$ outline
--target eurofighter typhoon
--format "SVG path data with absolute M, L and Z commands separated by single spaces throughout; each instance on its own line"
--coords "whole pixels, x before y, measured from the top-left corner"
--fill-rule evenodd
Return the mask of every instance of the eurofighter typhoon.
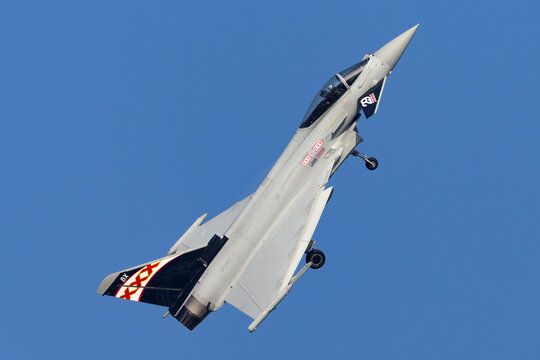
M 311 239 L 323 211 L 333 192 L 333 187 L 327 187 L 328 181 L 349 155 L 362 157 L 368 170 L 375 170 L 378 165 L 377 160 L 354 149 L 362 140 L 357 131 L 357 124 L 362 112 L 367 119 L 377 112 L 386 81 L 418 28 L 418 24 L 395 38 L 373 54 L 366 54 L 360 62 L 332 76 L 316 95 L 308 109 L 295 135 L 256 191 L 205 223 L 206 213 L 197 219 L 171 248 L 165 257 L 106 276 L 97 290 L 98 294 L 163 306 L 169 308 L 164 317 L 170 314 L 191 331 L 211 313 L 229 303 L 253 319 L 248 331 L 254 331 L 289 292 L 294 283 L 310 268 L 317 269 L 323 266 L 326 257 L 322 251 L 313 248 L 314 243 Z M 297 267 L 305 253 L 306 264 L 295 274 Z

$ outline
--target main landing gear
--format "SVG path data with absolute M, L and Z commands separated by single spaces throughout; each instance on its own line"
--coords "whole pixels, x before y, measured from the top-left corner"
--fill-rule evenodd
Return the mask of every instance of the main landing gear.
M 311 268 L 314 269 L 318 269 L 322 267 L 324 265 L 325 261 L 325 257 L 324 253 L 320 250 L 316 249 L 312 249 L 307 253 L 306 258 L 306 263 L 311 263 Z
M 365 154 L 361 153 L 356 150 L 353 150 L 350 154 L 357 157 L 362 157 L 360 158 L 364 159 L 366 167 L 369 170 L 375 170 L 378 166 L 378 162 L 376 158 L 375 157 L 371 157 L 367 158 L 367 156 Z
M 247 329 L 251 332 L 255 331 L 261 323 L 271 312 L 275 310 L 277 306 L 289 292 L 294 284 L 310 269 L 308 268 L 317 269 L 323 266 L 325 262 L 325 256 L 323 252 L 312 248 L 316 241 L 311 240 L 306 249 L 306 263 L 291 279 L 286 287 L 280 291 L 274 300 L 270 302 L 268 306 L 258 315 Z

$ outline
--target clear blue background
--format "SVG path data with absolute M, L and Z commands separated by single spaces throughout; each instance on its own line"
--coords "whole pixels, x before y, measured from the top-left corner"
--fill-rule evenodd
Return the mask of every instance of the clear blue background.
M 175 358 L 180 359 L 259 358 L 466 359 L 540 359 L 539 145 L 539 54 L 538 5 L 531 1 L 391 1 L 222 2 L 140 1 L 3 1 L 0 5 L 0 226 L 2 283 L 0 341 L 2 358 Z M 161 319 L 164 308 L 98 296 L 95 291 L 106 274 L 165 255 L 171 244 L 205 211 L 212 217 L 256 189 L 292 136 L 315 92 L 331 75 L 355 63 L 419 21 L 421 26 L 387 84 L 378 114 L 358 124 L 365 141 L 358 149 L 379 158 L 381 167 L 371 174 L 358 159 L 349 159 L 330 181 L 336 189 L 314 237 L 327 255 L 325 269 L 309 272 L 254 335 L 246 331 L 251 319 L 228 305 L 209 317 L 192 333 L 171 318 Z

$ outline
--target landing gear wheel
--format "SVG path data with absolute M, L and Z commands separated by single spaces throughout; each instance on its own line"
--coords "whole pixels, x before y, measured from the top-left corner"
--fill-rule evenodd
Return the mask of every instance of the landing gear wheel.
M 366 167 L 367 169 L 372 171 L 376 169 L 378 166 L 378 162 L 376 158 L 372 157 L 371 157 L 366 160 L 369 160 L 365 162 Z
M 306 259 L 306 263 L 312 262 L 311 268 L 314 269 L 318 269 L 322 267 L 324 265 L 325 261 L 325 257 L 324 253 L 320 250 L 316 249 L 311 249 L 307 254 Z

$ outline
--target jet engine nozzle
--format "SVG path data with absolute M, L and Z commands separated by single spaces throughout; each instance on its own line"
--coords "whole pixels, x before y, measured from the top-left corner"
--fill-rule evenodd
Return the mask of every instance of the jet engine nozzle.
M 190 330 L 193 330 L 209 313 L 207 306 L 203 304 L 196 299 L 192 295 L 186 302 L 177 315 L 173 315 L 176 319 Z

